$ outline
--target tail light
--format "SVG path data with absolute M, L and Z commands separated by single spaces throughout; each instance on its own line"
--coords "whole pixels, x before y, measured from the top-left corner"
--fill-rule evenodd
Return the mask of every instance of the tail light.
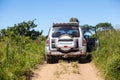
M 46 45 L 50 46 L 48 45 L 50 45 L 50 40 L 48 38 L 46 41 Z
M 86 41 L 85 38 L 82 38 L 82 45 L 85 46 L 86 45 Z

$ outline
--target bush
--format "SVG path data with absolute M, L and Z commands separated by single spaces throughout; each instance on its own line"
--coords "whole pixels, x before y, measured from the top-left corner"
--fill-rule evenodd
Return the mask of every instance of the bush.
M 120 55 L 116 56 L 113 56 L 112 61 L 111 59 L 106 67 L 106 79 L 109 80 L 120 80 Z M 110 76 L 110 77 L 109 78 L 109 76 Z
M 98 36 L 99 34 L 100 43 L 100 47 L 98 51 L 93 52 L 93 60 L 97 66 L 103 73 L 105 78 L 105 80 L 120 80 L 120 38 L 119 34 L 120 36 L 120 31 L 112 30 L 114 31 L 100 32 L 99 32 Z
M 26 22 L 25 21 L 21 23 L 16 24 L 13 26 L 6 29 L 4 29 L 0 30 L 0 80 L 25 80 L 27 75 L 28 76 L 31 72 L 31 69 L 35 67 L 35 65 L 43 62 L 44 60 L 44 54 L 45 52 L 44 47 L 44 43 L 45 37 L 43 36 L 41 36 L 43 31 L 42 29 L 39 33 L 39 31 L 35 31 L 34 28 L 38 26 L 34 23 L 34 20 Z
M 31 72 L 32 68 L 34 68 L 36 64 L 42 63 L 44 60 L 44 41 L 41 41 L 41 42 L 38 40 L 32 40 L 28 38 L 23 36 L 24 37 L 19 37 L 19 41 L 12 40 L 9 38 L 5 38 L 3 42 L 2 40 L 0 43 L 0 59 L 1 57 L 0 62 L 0 80 L 26 80 L 26 76 Z

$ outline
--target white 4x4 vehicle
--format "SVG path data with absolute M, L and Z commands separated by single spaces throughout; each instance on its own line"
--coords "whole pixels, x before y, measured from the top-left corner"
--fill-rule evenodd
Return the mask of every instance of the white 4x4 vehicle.
M 75 58 L 79 59 L 84 56 L 86 56 L 86 50 L 87 44 L 82 32 L 81 28 L 80 28 L 78 23 L 76 22 L 71 22 L 67 23 L 53 23 L 53 26 L 50 28 L 49 33 L 46 40 L 46 47 L 45 45 L 46 51 L 46 59 L 47 63 L 57 62 L 60 58 Z

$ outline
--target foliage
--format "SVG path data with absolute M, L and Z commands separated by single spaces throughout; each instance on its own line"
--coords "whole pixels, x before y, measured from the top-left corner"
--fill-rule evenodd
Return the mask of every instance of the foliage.
M 103 31 L 99 32 L 100 46 L 99 50 L 94 52 L 93 53 L 93 59 L 96 64 L 102 71 L 105 77 L 105 80 L 120 80 L 120 38 L 119 34 L 120 36 L 120 31 L 115 30 L 112 30 L 108 31 Z
M 29 22 L 18 23 L 20 24 L 13 26 L 15 27 L 8 27 L 7 29 L 3 29 L 1 30 L 0 41 L 0 80 L 26 80 L 26 76 L 27 76 L 31 73 L 32 69 L 33 68 L 34 68 L 36 64 L 42 63 L 44 60 L 44 52 L 45 54 L 44 45 L 44 36 L 41 36 L 36 35 L 37 31 L 31 29 L 37 26 L 32 22 L 34 21 L 27 21 Z M 32 36 L 36 36 L 36 38 L 30 37 Z M 30 35 L 27 34 L 30 33 Z M 43 33 L 39 34 L 41 35 Z
M 97 30 L 109 30 L 113 29 L 113 27 L 111 23 L 105 22 L 103 23 L 98 23 L 96 26 Z
M 25 22 L 25 21 L 21 23 L 15 24 L 14 26 L 10 27 L 6 28 L 8 29 L 3 29 L 0 31 L 0 35 L 4 37 L 5 36 L 9 36 L 9 38 L 15 38 L 17 36 L 26 36 L 31 38 L 32 39 L 37 39 L 38 36 L 39 38 L 40 34 L 41 36 L 43 31 L 41 29 L 41 32 L 37 31 L 34 30 L 35 26 L 36 28 L 37 26 L 34 22 L 34 20 L 31 21 Z
M 26 73 L 31 71 L 31 70 L 35 65 L 40 63 L 44 61 L 44 42 L 39 43 L 41 42 L 37 40 L 33 41 L 34 40 L 27 40 L 27 42 L 23 42 L 25 41 L 25 37 L 22 37 L 19 43 L 17 44 L 9 40 L 4 42 L 0 42 L 1 44 L 0 46 L 5 47 L 2 49 L 0 49 L 0 52 L 2 52 L 2 54 L 5 54 L 1 56 L 0 54 L 0 56 L 3 57 L 1 61 L 0 62 L 0 80 L 25 80 L 27 75 Z
M 91 26 L 87 24 L 80 26 L 82 28 L 83 32 L 83 33 L 90 32 L 91 34 L 91 31 L 95 31 L 92 29 L 96 29 L 95 28 L 94 26 Z

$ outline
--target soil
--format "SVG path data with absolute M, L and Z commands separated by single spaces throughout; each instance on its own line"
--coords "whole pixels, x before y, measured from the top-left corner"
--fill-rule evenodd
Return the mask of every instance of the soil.
M 92 62 L 88 63 L 79 63 L 75 61 L 69 62 L 69 63 L 65 61 L 59 61 L 59 63 L 53 64 L 48 64 L 46 63 L 42 65 L 39 65 L 37 69 L 33 71 L 34 73 L 32 78 L 31 76 L 31 80 L 104 80 L 101 76 L 100 72 L 95 66 Z

